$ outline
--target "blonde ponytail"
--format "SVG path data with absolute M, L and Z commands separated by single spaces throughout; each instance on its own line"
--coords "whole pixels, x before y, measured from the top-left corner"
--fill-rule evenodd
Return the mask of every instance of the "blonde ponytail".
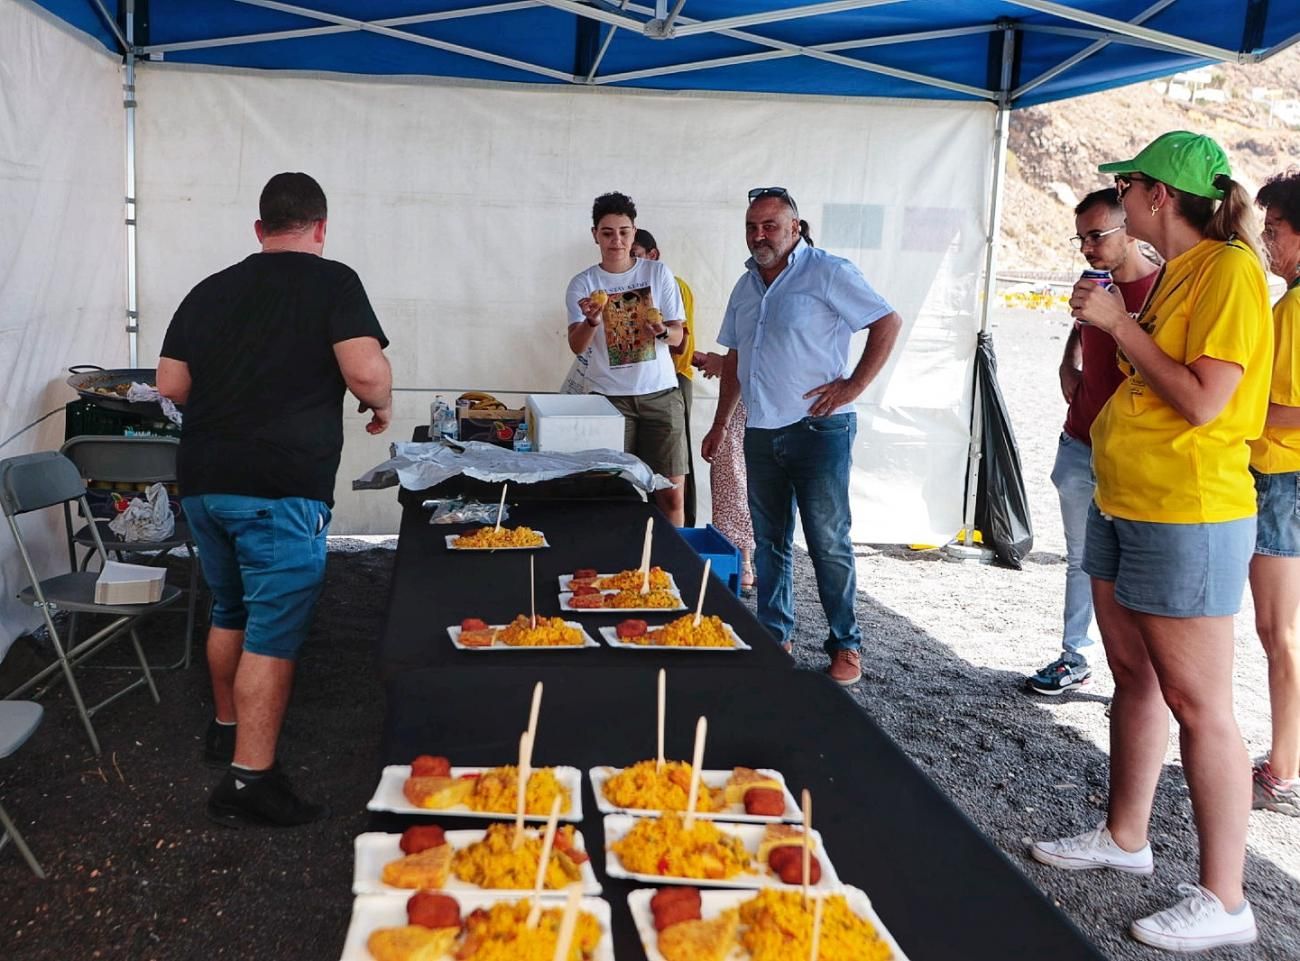
M 1179 214 L 1207 238 L 1222 241 L 1236 240 L 1249 248 L 1264 265 L 1267 261 L 1260 242 L 1261 229 L 1254 205 L 1248 192 L 1228 175 L 1220 174 L 1214 178 L 1214 186 L 1225 194 L 1222 200 L 1216 201 L 1171 188 L 1171 192 L 1175 197 Z

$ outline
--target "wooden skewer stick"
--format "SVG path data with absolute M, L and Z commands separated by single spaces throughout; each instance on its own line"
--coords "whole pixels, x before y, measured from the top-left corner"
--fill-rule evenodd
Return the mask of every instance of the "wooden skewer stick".
M 802 905 L 806 910 L 808 906 L 809 881 L 811 873 L 811 815 L 812 805 L 810 791 L 805 788 L 802 792 L 803 842 L 801 880 L 802 878 Z
M 570 950 L 576 929 L 582 894 L 580 886 L 575 886 L 570 888 L 559 930 L 557 942 L 553 961 L 568 961 Z
M 530 742 L 530 747 L 535 740 L 541 702 L 543 694 L 543 681 L 537 681 L 534 687 L 528 721 L 527 731 Z M 531 765 L 531 755 L 529 759 Z
M 658 673 L 657 694 L 657 752 L 656 771 L 661 771 L 665 763 L 664 746 L 666 711 L 666 671 L 661 668 Z
M 693 622 L 693 627 L 698 628 L 701 622 L 702 610 L 709 578 L 711 566 L 711 559 L 706 559 Z
M 640 569 L 642 574 L 642 584 L 640 593 L 645 594 L 649 592 L 650 586 L 650 562 L 652 538 L 654 519 L 652 517 L 647 519 L 646 529 Z
M 537 623 L 535 596 L 535 560 L 532 554 L 529 558 L 530 564 L 530 604 L 531 614 L 530 625 L 532 629 L 536 629 Z
M 817 961 L 819 953 L 822 922 L 825 898 L 819 897 L 815 899 L 815 903 L 809 961 Z
M 508 482 L 503 484 L 495 528 L 496 532 L 501 529 L 502 516 L 504 507 L 504 502 L 508 486 Z
M 700 785 L 705 741 L 707 733 L 707 718 L 701 715 L 697 722 L 692 764 L 692 769 L 687 808 L 684 824 L 685 829 L 689 831 L 693 828 Z
M 532 747 L 527 730 L 521 734 L 519 748 L 516 817 L 516 827 L 513 846 L 517 850 L 522 843 L 526 809 L 526 794 L 530 771 L 530 762 Z
M 541 908 L 540 895 L 545 886 L 546 872 L 556 833 L 561 798 L 558 793 L 553 801 L 545 832 L 535 880 L 531 906 L 526 925 L 529 929 L 536 928 L 540 917 Z

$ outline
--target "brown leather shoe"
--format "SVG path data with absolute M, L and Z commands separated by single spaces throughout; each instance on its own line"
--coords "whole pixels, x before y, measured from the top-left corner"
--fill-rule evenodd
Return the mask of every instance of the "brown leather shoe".
M 860 681 L 862 676 L 861 665 L 861 655 L 857 650 L 842 649 L 835 652 L 832 658 L 831 663 L 826 672 L 831 679 L 843 686 L 850 686 Z

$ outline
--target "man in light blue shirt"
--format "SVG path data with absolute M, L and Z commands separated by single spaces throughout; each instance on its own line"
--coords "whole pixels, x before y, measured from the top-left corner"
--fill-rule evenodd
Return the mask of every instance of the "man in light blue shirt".
M 752 256 L 731 294 L 718 341 L 728 348 L 714 423 L 702 443 L 702 456 L 711 462 L 738 400 L 742 396 L 749 413 L 744 442 L 749 504 L 755 532 L 758 619 L 789 652 L 795 619 L 793 596 L 793 532 L 797 504 L 830 631 L 824 646 L 831 661 L 827 674 L 844 686 L 861 680 L 861 633 L 855 616 L 856 572 L 850 533 L 849 476 L 857 421 L 852 404 L 884 366 L 901 329 L 901 318 L 869 284 L 853 263 L 812 247 L 793 199 L 783 187 L 750 190 L 746 224 L 746 241 Z M 867 343 L 857 364 L 849 366 L 849 346 L 854 332 L 870 327 Z

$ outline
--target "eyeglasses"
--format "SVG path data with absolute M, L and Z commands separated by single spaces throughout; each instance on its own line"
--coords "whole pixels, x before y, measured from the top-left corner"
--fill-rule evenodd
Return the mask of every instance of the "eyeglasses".
M 1101 231 L 1093 230 L 1080 235 L 1076 234 L 1070 237 L 1069 241 L 1075 249 L 1082 250 L 1085 245 L 1097 245 L 1106 237 L 1124 229 L 1125 225 L 1121 225 Z
M 1124 193 L 1135 183 L 1143 183 L 1152 184 L 1158 181 L 1143 176 L 1139 176 L 1135 174 L 1127 174 L 1125 175 L 1116 175 L 1114 179 L 1117 196 L 1122 199 Z
M 797 217 L 798 213 L 797 206 L 793 198 L 785 188 L 775 186 L 754 188 L 748 191 L 748 200 L 751 205 L 758 200 L 768 198 L 777 198 L 786 202 Z

